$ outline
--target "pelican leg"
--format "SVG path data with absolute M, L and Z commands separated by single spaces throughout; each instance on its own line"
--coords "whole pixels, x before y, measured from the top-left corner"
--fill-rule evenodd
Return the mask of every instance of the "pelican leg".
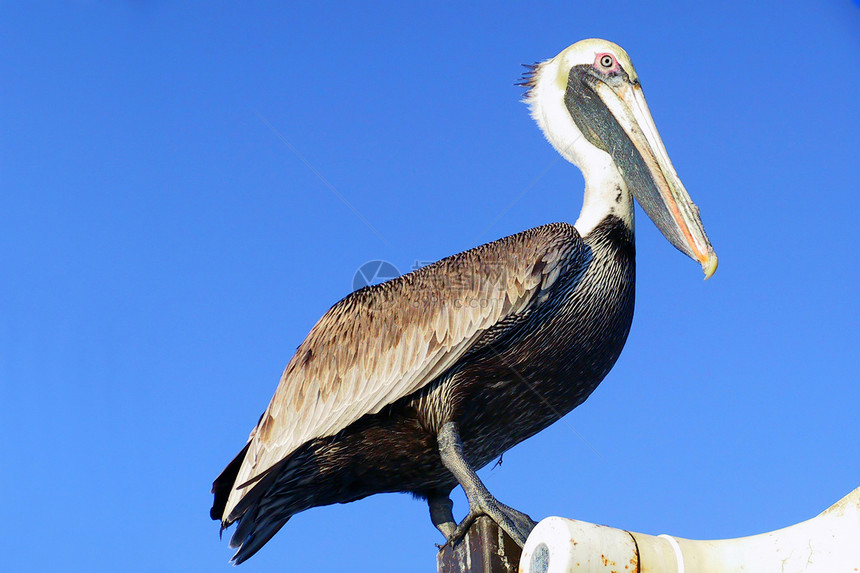
M 431 519 L 435 527 L 445 536 L 446 540 L 449 539 L 456 529 L 456 523 L 452 514 L 453 503 L 447 495 L 436 495 L 428 498 L 428 502 Z
M 500 528 L 511 536 L 518 545 L 523 546 L 530 532 L 536 524 L 529 516 L 498 502 L 487 489 L 465 459 L 462 443 L 456 423 L 447 421 L 438 433 L 437 440 L 441 458 L 444 465 L 454 476 L 465 492 L 470 506 L 469 513 L 450 535 L 447 535 L 449 543 L 456 543 L 463 537 L 476 518 L 485 514 L 498 524 Z

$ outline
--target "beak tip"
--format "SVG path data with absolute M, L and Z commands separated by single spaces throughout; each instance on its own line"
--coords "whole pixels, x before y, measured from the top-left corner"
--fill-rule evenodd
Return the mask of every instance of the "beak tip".
M 713 250 L 710 250 L 706 259 L 701 262 L 704 273 L 704 280 L 711 278 L 717 269 L 718 265 L 718 259 L 716 255 Z

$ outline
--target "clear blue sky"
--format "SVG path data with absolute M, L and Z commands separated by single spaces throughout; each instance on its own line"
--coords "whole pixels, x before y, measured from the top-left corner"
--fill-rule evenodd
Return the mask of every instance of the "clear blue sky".
M 860 8 L 849 0 L 736 3 L 575 2 L 472 5 L 273 2 L 248 6 L 139 0 L 134 2 L 3 2 L 0 11 L 0 482 L 3 494 L 2 569 L 10 571 L 227 571 L 230 551 L 208 516 L 210 482 L 241 446 L 275 389 L 281 370 L 318 316 L 350 291 L 355 270 L 367 260 L 384 259 L 403 270 L 548 221 L 575 221 L 582 198 L 583 178 L 546 143 L 520 100 L 520 64 L 549 58 L 580 38 L 603 37 L 625 46 L 637 68 L 650 107 L 677 170 L 696 203 L 721 261 L 714 279 L 703 283 L 700 267 L 673 249 L 641 212 L 637 215 L 638 287 L 634 326 L 619 363 L 587 403 L 551 428 L 507 453 L 502 466 L 481 473 L 498 498 L 537 517 L 558 514 L 654 534 L 720 538 L 767 531 L 811 517 L 860 484 L 857 171 L 860 148 Z M 433 571 L 437 535 L 422 504 L 405 495 L 387 495 L 299 514 L 242 570 L 249 573 L 295 567 L 317 571 Z M 270 123 L 365 219 L 364 223 L 265 123 Z

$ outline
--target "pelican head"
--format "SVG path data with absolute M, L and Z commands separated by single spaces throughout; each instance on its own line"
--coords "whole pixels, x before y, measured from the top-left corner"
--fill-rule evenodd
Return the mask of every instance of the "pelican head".
M 582 214 L 575 225 L 583 236 L 608 214 L 615 214 L 632 226 L 632 208 L 630 193 L 637 200 L 668 241 L 681 251 L 700 263 L 707 279 L 716 271 L 717 258 L 704 230 L 697 208 L 690 198 L 673 167 L 651 116 L 635 70 L 626 52 L 613 42 L 597 39 L 589 39 L 575 43 L 551 59 L 536 65 L 523 83 L 529 88 L 525 100 L 530 106 L 532 114 L 547 138 L 559 153 L 582 170 L 587 184 Z

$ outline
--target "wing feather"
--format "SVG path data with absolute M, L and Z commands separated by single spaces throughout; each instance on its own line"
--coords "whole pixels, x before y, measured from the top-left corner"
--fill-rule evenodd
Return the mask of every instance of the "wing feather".
M 442 260 L 382 284 L 354 292 L 332 307 L 314 326 L 285 369 L 273 399 L 249 438 L 248 451 L 234 484 L 253 482 L 309 439 L 333 435 L 365 415 L 376 413 L 399 399 L 418 390 L 454 366 L 485 331 L 506 317 L 522 312 L 538 299 L 540 291 L 553 283 L 565 265 L 582 263 L 582 244 L 573 226 L 555 223 L 514 235 Z M 232 489 L 223 516 L 225 522 L 232 521 L 231 512 L 248 489 Z

